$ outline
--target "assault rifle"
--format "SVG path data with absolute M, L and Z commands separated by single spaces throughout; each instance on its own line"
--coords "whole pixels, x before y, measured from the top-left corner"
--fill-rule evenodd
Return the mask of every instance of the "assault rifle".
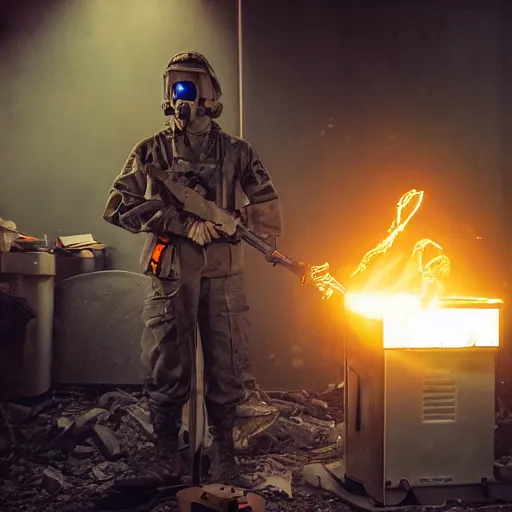
M 300 278 L 302 284 L 309 282 L 316 285 L 330 296 L 335 291 L 345 294 L 345 288 L 328 273 L 328 264 L 317 266 L 308 265 L 302 262 L 297 261 L 277 250 L 274 239 L 270 242 L 260 237 L 248 229 L 237 219 L 227 211 L 217 206 L 215 202 L 207 200 L 194 190 L 178 182 L 174 181 L 169 172 L 152 167 L 147 173 L 156 180 L 161 181 L 173 197 L 181 211 L 194 215 L 203 220 L 212 222 L 217 230 L 229 236 L 237 235 L 247 243 L 265 255 L 266 260 L 274 265 L 282 266 Z

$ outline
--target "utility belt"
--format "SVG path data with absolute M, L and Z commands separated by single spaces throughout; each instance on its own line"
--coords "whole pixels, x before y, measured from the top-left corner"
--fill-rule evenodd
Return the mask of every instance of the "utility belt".
M 190 260 L 185 256 L 186 261 L 182 262 L 179 237 L 161 235 L 154 239 L 148 249 L 148 254 L 143 272 L 156 277 L 166 279 L 180 279 L 183 263 L 189 270 L 199 265 L 203 272 L 205 277 L 224 277 L 242 271 L 243 263 L 243 254 L 241 241 L 240 237 L 221 238 L 201 248 L 204 260 L 202 264 L 195 261 L 195 257 Z M 198 253 L 192 248 L 194 255 Z M 192 241 L 188 243 L 195 245 Z

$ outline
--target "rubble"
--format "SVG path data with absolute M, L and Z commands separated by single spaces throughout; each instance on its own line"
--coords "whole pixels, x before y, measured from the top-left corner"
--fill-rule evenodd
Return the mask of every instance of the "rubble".
M 152 428 L 146 403 L 140 393 L 121 389 L 104 393 L 95 390 L 79 389 L 59 389 L 51 397 L 32 408 L 12 403 L 5 403 L 5 414 L 13 434 L 19 441 L 15 448 L 11 447 L 0 461 L 6 467 L 1 482 L 0 496 L 5 497 L 7 506 L 0 505 L 2 512 L 23 510 L 27 512 L 52 511 L 66 512 L 93 508 L 94 500 L 106 493 L 118 478 L 128 478 L 144 467 L 152 453 Z M 342 418 L 332 416 L 328 398 L 340 408 L 341 393 L 334 389 L 326 397 L 301 391 L 288 393 L 274 392 L 271 397 L 263 393 L 254 395 L 239 408 L 235 437 L 241 460 L 252 459 L 255 469 L 253 479 L 260 491 L 280 501 L 296 494 L 292 481 L 306 463 L 318 460 L 332 460 L 339 456 L 339 448 L 327 440 L 329 433 Z M 1 430 L 0 438 L 9 436 Z
M 93 455 L 96 451 L 93 447 L 87 446 L 77 445 L 73 450 L 70 455 L 78 459 L 84 459 L 89 457 Z
M 41 486 L 48 494 L 53 495 L 57 493 L 61 488 L 65 486 L 65 479 L 60 471 L 51 467 L 47 467 L 43 472 L 41 482 Z
M 135 404 L 127 407 L 127 412 L 137 421 L 147 434 L 152 435 L 153 433 L 153 427 L 150 421 L 149 413 L 139 406 Z
M 107 427 L 99 425 L 94 425 L 92 431 L 94 439 L 97 444 L 99 449 L 106 459 L 113 462 L 123 455 L 120 443 L 115 433 Z
M 5 512 L 82 512 L 94 510 L 98 500 L 108 497 L 116 504 L 107 510 L 117 510 L 123 500 L 126 507 L 135 507 L 136 503 L 153 500 L 153 505 L 148 509 L 157 512 L 177 512 L 176 500 L 171 496 L 150 494 L 134 496 L 116 496 L 113 486 L 116 481 L 134 476 L 146 465 L 152 454 L 152 428 L 146 403 L 140 393 L 121 389 L 102 393 L 98 390 L 78 389 L 59 389 L 49 399 L 33 408 L 11 403 L 3 403 L 5 419 L 0 422 L 0 441 L 5 437 L 8 447 L 0 456 L 0 511 Z M 349 510 L 338 499 L 306 485 L 302 479 L 302 469 L 306 464 L 332 462 L 341 458 L 343 446 L 342 386 L 334 385 L 321 393 L 303 391 L 258 393 L 239 407 L 234 437 L 239 450 L 238 461 L 254 468 L 251 477 L 257 491 L 267 499 L 267 511 L 324 512 Z M 497 432 L 507 432 L 508 440 L 496 444 L 512 447 L 512 417 L 503 405 L 497 416 Z M 503 473 L 509 473 L 512 459 L 507 451 L 497 455 Z M 11 434 L 17 442 L 15 446 L 8 441 Z

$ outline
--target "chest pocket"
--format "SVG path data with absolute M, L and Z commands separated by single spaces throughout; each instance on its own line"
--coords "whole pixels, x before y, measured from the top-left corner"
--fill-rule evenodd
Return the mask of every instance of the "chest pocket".
M 210 201 L 217 201 L 217 196 L 218 175 L 221 173 L 221 167 L 215 161 L 211 160 L 200 162 L 192 162 L 178 157 L 172 165 L 172 173 L 174 174 L 176 181 L 194 190 L 200 194 L 206 199 Z
M 223 137 L 223 153 L 222 166 L 217 177 L 217 191 L 216 204 L 220 207 L 232 213 L 240 209 L 249 204 L 249 200 L 242 190 L 240 185 L 240 181 L 239 177 L 242 169 L 236 169 L 235 164 L 235 157 L 233 143 L 229 137 Z

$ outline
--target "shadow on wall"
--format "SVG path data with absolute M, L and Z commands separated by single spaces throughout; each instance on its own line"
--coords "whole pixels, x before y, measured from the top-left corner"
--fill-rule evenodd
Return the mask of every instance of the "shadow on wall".
M 236 22 L 236 1 L 224 2 L 222 13 L 216 7 L 217 3 L 206 0 L 153 0 L 149 2 L 134 0 L 34 0 L 23 2 L 4 0 L 0 9 L 0 34 L 2 45 L 0 60 L 1 91 L 0 96 L 0 147 L 3 157 L 0 195 L 1 215 L 15 221 L 23 232 L 36 236 L 47 235 L 50 240 L 62 234 L 91 233 L 117 250 L 115 261 L 118 268 L 138 271 L 141 239 L 108 225 L 101 217 L 110 185 L 136 142 L 162 128 L 165 120 L 160 109 L 163 72 L 172 55 L 183 49 L 193 49 L 206 54 L 219 76 L 225 97 L 222 124 L 226 130 L 236 133 L 238 114 L 238 89 Z
M 501 134 L 502 119 L 499 2 L 487 1 L 406 2 L 399 0 L 320 1 L 315 3 L 286 0 L 275 2 L 269 17 L 266 1 L 244 0 L 244 136 L 257 148 L 273 177 L 283 201 L 285 234 L 279 248 L 294 257 L 319 265 L 329 260 L 334 275 L 347 284 L 362 255 L 386 236 L 400 196 L 411 188 L 425 190 L 424 205 L 399 241 L 404 251 L 411 251 L 416 240 L 429 237 L 442 245 L 452 260 L 452 278 L 459 293 L 503 295 L 504 208 Z M 251 268 L 258 268 L 259 275 L 248 275 L 256 341 L 264 349 L 255 351 L 256 368 L 278 384 L 284 374 L 289 385 L 312 387 L 335 374 L 333 364 L 342 348 L 340 329 L 341 304 L 336 314 L 313 292 L 305 291 L 280 269 L 264 271 L 250 253 Z M 290 357 L 291 348 L 301 357 Z M 262 37 L 261 19 L 266 19 Z M 281 314 L 272 314 L 278 306 Z
M 500 114 L 499 12 L 494 1 L 471 2 L 471 8 L 461 8 L 461 1 L 429 3 L 324 0 L 315 2 L 244 0 L 244 137 L 253 144 L 273 176 L 283 202 L 286 232 L 279 248 L 294 257 L 318 264 L 330 261 L 334 275 L 345 281 L 363 253 L 386 235 L 399 196 L 412 187 L 426 190 L 425 205 L 403 242 L 405 246 L 419 238 L 431 237 L 444 246 L 452 260 L 455 278 L 471 292 L 500 294 L 503 221 Z M 89 232 L 117 249 L 117 268 L 138 271 L 139 238 L 107 225 L 101 218 L 109 186 L 135 143 L 164 126 L 160 108 L 162 71 L 173 53 L 187 47 L 207 54 L 224 88 L 222 125 L 228 132 L 237 133 L 237 70 L 236 1 L 193 0 L 73 0 L 17 2 L 4 0 L 0 9 L 1 50 L 0 147 L 3 158 L 0 215 L 15 221 L 24 232 L 38 236 Z M 264 387 L 321 387 L 337 377 L 342 347 L 341 303 L 326 303 L 282 269 L 273 269 L 248 248 L 247 283 L 252 308 L 254 363 Z

